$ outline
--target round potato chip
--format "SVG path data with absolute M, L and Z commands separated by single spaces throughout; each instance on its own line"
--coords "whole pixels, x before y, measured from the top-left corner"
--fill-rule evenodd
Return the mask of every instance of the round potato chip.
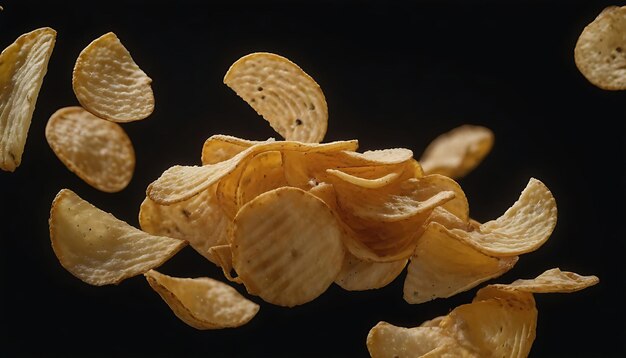
M 21 163 L 28 132 L 39 93 L 56 40 L 56 30 L 46 27 L 24 34 L 19 37 L 0 54 L 0 116 L 0 169 L 13 172 Z
M 441 135 L 431 142 L 424 152 L 420 160 L 423 169 L 426 174 L 440 174 L 454 178 L 459 178 L 465 176 L 478 165 L 491 150 L 493 146 L 494 138 L 493 132 L 487 128 L 479 126 L 468 125 L 464 125 Z
M 114 33 L 110 32 L 94 40 L 80 53 L 74 68 L 72 82 L 74 92 L 82 107 L 99 117 L 116 122 L 129 122 L 143 119 L 149 116 L 154 110 L 154 97 L 151 86 L 152 81 L 136 64 L 127 50 Z
M 595 276 L 582 276 L 572 272 L 562 271 L 558 268 L 554 268 L 546 271 L 534 279 L 519 279 L 510 284 L 506 285 L 498 284 L 489 286 L 502 290 L 512 290 L 535 293 L 569 293 L 578 291 L 597 284 L 600 280 Z
M 224 83 L 232 89 L 243 99 L 260 115 L 267 120 L 274 130 L 287 140 L 315 143 L 322 142 L 327 129 L 328 115 L 327 104 L 322 91 L 317 83 L 297 65 L 285 58 L 275 54 L 267 53 L 254 53 L 245 56 L 236 61 L 230 68 L 224 78 Z
M 219 163 L 220 162 L 229 159 L 248 148 L 256 144 L 275 141 L 273 137 L 265 141 L 254 141 L 248 140 L 226 135 L 213 135 L 206 140 L 203 146 L 201 160 L 203 165 Z
M 611 6 L 603 10 L 582 32 L 576 44 L 574 53 L 576 66 L 588 81 L 600 88 L 608 90 L 626 90 L 626 7 Z
M 62 189 L 53 200 L 49 221 L 50 235 L 52 247 L 62 266 L 75 276 L 85 282 L 97 286 L 109 284 L 117 284 L 127 278 L 141 274 L 161 265 L 187 244 L 185 241 L 167 237 L 154 236 L 139 230 L 86 202 L 69 189 Z
M 176 316 L 190 326 L 200 330 L 229 328 L 242 326 L 251 320 L 259 310 L 259 305 L 243 297 L 233 288 L 224 283 L 206 277 L 196 278 L 176 278 L 151 270 L 144 274 L 151 287 L 156 291 L 172 310 Z
M 378 263 L 380 262 L 367 262 L 359 259 L 347 252 L 344 258 L 344 262 L 341 270 L 334 282 L 344 289 L 350 291 L 359 291 L 382 288 L 392 282 L 403 270 L 407 263 L 407 259 L 390 262 Z
M 46 126 L 45 135 L 50 147 L 67 168 L 96 189 L 106 192 L 117 192 L 125 188 L 132 178 L 135 165 L 135 154 L 132 143 L 123 129 L 117 124 L 97 117 L 80 107 L 66 107 L 56 111 L 50 118 Z
M 242 207 L 235 218 L 231 246 L 233 257 L 233 266 L 250 294 L 258 295 L 267 302 L 282 306 L 290 307 L 311 301 L 324 292 L 335 279 L 341 269 L 344 253 L 341 228 L 332 212 L 326 204 L 315 196 L 296 188 L 284 187 L 260 195 Z

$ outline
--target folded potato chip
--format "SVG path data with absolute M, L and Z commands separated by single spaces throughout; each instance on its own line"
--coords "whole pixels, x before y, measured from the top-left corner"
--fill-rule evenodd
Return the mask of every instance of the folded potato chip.
M 44 27 L 24 34 L 19 37 L 0 54 L 0 104 L 0 169 L 13 172 L 21 163 L 28 132 L 40 89 L 47 71 L 47 66 L 55 44 L 56 36 L 56 31 L 50 28 Z
M 51 245 L 62 266 L 75 276 L 85 282 L 97 286 L 112 284 L 117 284 L 127 278 L 141 274 L 161 265 L 186 245 L 186 241 L 160 236 L 154 236 L 139 230 L 90 204 L 68 189 L 63 189 L 57 195 L 52 204 L 49 222 Z

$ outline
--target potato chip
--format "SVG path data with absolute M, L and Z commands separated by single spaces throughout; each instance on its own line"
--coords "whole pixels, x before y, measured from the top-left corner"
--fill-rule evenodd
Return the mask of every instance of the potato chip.
M 177 278 L 162 274 L 153 269 L 144 274 L 151 287 L 156 291 L 172 310 L 176 316 L 190 326 L 200 330 L 230 328 L 242 326 L 250 321 L 259 311 L 259 306 L 241 295 L 233 288 L 224 283 L 207 277 L 195 278 Z
M 55 112 L 48 121 L 45 132 L 46 138 L 53 151 L 66 167 L 86 182 L 97 189 L 106 192 L 117 192 L 125 188 L 132 178 L 135 165 L 135 154 L 132 143 L 124 130 L 117 124 L 97 117 L 80 107 L 65 107 Z
M 339 170 L 331 169 L 327 169 L 326 172 L 346 182 L 363 188 L 372 189 L 378 189 L 390 184 L 400 177 L 400 172 L 392 172 L 381 177 L 375 179 L 371 179 L 363 178 L 349 174 L 343 171 Z
M 28 132 L 40 89 L 47 71 L 48 62 L 54 48 L 56 37 L 56 31 L 48 27 L 35 30 L 20 36 L 0 54 L 0 114 L 0 169 L 12 172 L 20 165 Z
M 232 275 L 233 268 L 232 257 L 232 251 L 229 243 L 224 245 L 214 246 L 208 250 L 208 254 L 212 257 L 211 261 L 215 262 L 219 266 L 221 267 L 225 276 L 229 281 L 234 282 L 241 284 L 242 282 L 240 278 Z
M 141 205 L 139 216 L 139 222 L 142 230 L 154 235 L 165 236 L 188 241 L 191 246 L 199 253 L 214 263 L 218 264 L 208 251 L 211 247 L 226 244 L 228 240 L 228 229 L 232 225 L 230 220 L 221 209 L 217 201 L 215 193 L 215 184 L 199 194 L 184 201 L 168 206 L 159 205 L 147 197 Z
M 237 190 L 236 199 L 238 209 L 258 196 L 268 191 L 282 187 L 287 185 L 284 174 L 281 151 L 269 151 L 258 154 L 251 158 L 242 173 Z
M 315 143 L 322 142 L 327 129 L 328 113 L 326 100 L 318 84 L 298 66 L 285 58 L 271 53 L 254 53 L 245 56 L 236 61 L 230 68 L 224 78 L 224 82 L 252 107 L 256 112 L 269 122 L 273 129 L 287 140 Z
M 467 231 L 470 227 L 469 223 L 463 221 L 442 207 L 441 206 L 435 208 L 430 215 L 427 220 L 428 223 L 435 222 L 440 224 L 447 229 L 459 229 Z
M 493 145 L 494 139 L 493 132 L 487 128 L 479 126 L 468 125 L 464 125 L 441 135 L 431 142 L 424 152 L 420 160 L 423 169 L 426 174 L 440 174 L 454 178 L 459 178 L 465 176 L 479 164 L 490 151 Z
M 127 50 L 114 33 L 109 32 L 91 42 L 80 54 L 76 62 L 73 72 L 72 84 L 75 95 L 83 108 L 99 117 L 116 122 L 129 122 L 143 119 L 149 116 L 154 110 L 154 97 L 151 86 L 152 81 L 136 64 Z
M 62 266 L 75 276 L 85 282 L 94 285 L 116 284 L 127 278 L 141 274 L 161 265 L 187 244 L 185 241 L 166 237 L 154 236 L 139 230 L 88 203 L 68 189 L 63 189 L 57 195 L 52 204 L 49 223 L 52 247 Z
M 499 218 L 480 225 L 477 230 L 469 231 L 455 229 L 451 232 L 480 251 L 489 255 L 498 257 L 507 256 L 514 256 L 534 251 L 546 242 L 554 229 L 557 219 L 557 209 L 555 200 L 548 188 L 539 180 L 531 178 L 529 182 L 517 201 Z
M 496 258 L 488 256 L 461 241 L 442 225 L 432 221 L 419 239 L 408 268 L 408 273 L 404 285 L 404 298 L 408 303 L 417 304 L 429 301 L 438 298 L 445 298 L 470 289 L 487 280 L 501 275 L 512 268 L 517 261 L 518 257 Z
M 341 228 L 332 212 L 326 204 L 315 196 L 296 188 L 284 187 L 267 192 L 257 197 L 242 207 L 235 218 L 231 247 L 233 255 L 233 266 L 250 294 L 258 295 L 266 301 L 277 305 L 290 307 L 311 301 L 324 292 L 335 279 L 341 269 L 344 253 Z
M 597 16 L 595 20 L 585 27 L 576 44 L 574 54 L 576 66 L 588 81 L 600 88 L 607 90 L 626 90 L 626 7 L 611 6 L 606 8 Z
M 562 271 L 558 268 L 554 268 L 546 271 L 534 279 L 519 279 L 510 284 L 506 285 L 497 284 L 489 286 L 502 290 L 512 290 L 535 293 L 569 293 L 578 291 L 597 284 L 600 280 L 595 276 L 582 276 L 572 272 Z
M 407 263 L 407 259 L 390 262 L 378 263 L 380 262 L 368 262 L 359 259 L 347 252 L 344 258 L 342 268 L 334 282 L 344 289 L 350 291 L 359 291 L 382 288 L 392 282 L 403 270 Z
M 213 135 L 206 140 L 203 146 L 201 160 L 203 165 L 211 164 L 215 164 L 231 158 L 237 154 L 254 145 L 267 142 L 274 142 L 273 137 L 265 141 L 254 141 L 248 140 L 226 135 Z

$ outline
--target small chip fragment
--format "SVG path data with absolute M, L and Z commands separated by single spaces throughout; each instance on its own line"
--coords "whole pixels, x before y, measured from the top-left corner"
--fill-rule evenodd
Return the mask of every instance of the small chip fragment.
M 83 108 L 99 117 L 116 122 L 129 122 L 143 119 L 149 116 L 154 110 L 154 97 L 151 85 L 152 81 L 136 64 L 128 51 L 113 32 L 109 32 L 91 42 L 80 54 L 76 62 L 73 72 L 72 84 L 75 95 Z

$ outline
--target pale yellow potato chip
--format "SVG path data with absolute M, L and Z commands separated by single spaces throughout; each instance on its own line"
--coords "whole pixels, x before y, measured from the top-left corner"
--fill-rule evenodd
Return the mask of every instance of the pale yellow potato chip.
M 390 148 L 392 149 L 374 150 L 367 151 L 363 153 L 353 152 L 343 152 L 350 159 L 364 162 L 370 165 L 382 165 L 397 164 L 407 162 L 413 158 L 413 153 L 410 149 L 402 148 Z
M 190 326 L 200 330 L 230 328 L 242 326 L 250 321 L 259 311 L 259 305 L 247 299 L 241 295 L 233 288 L 224 283 L 207 277 L 195 278 L 179 278 L 166 275 L 151 270 L 144 274 L 151 287 L 156 291 L 172 310 L 177 317 Z
M 603 10 L 596 19 L 584 28 L 575 46 L 574 55 L 576 65 L 587 80 L 597 87 L 608 90 L 626 90 L 626 7 L 611 6 Z
M 290 307 L 311 301 L 324 292 L 336 278 L 341 268 L 344 255 L 341 227 L 329 207 L 315 196 L 296 188 L 284 187 L 260 195 L 242 207 L 235 218 L 231 246 L 234 267 L 249 293 L 259 296 L 266 301 L 277 305 Z
M 491 150 L 493 146 L 494 138 L 493 132 L 487 128 L 481 126 L 463 125 L 441 135 L 431 142 L 424 152 L 420 160 L 423 169 L 426 174 L 440 174 L 454 178 L 459 178 L 465 176 L 478 165 Z
M 495 288 L 503 290 L 512 290 L 536 293 L 569 293 L 578 291 L 597 284 L 599 281 L 598 277 L 593 275 L 589 276 L 582 276 L 572 272 L 562 271 L 558 268 L 554 268 L 546 271 L 534 279 L 519 279 L 510 284 L 506 285 L 499 284 L 493 285 L 489 285 Z
M 75 276 L 85 282 L 94 285 L 116 284 L 126 279 L 146 272 L 161 265 L 187 244 L 185 241 L 167 237 L 154 236 L 139 230 L 90 204 L 68 189 L 63 189 L 57 195 L 52 204 L 49 222 L 51 245 L 62 266 Z
M 400 172 L 392 172 L 381 177 L 375 179 L 371 179 L 363 178 L 349 174 L 343 171 L 334 169 L 327 169 L 326 172 L 350 184 L 369 189 L 378 189 L 390 184 L 400 177 Z
M 250 159 L 242 173 L 237 190 L 236 199 L 238 209 L 261 194 L 271 190 L 286 186 L 287 184 L 284 174 L 281 151 L 268 151 L 256 155 Z
M 282 56 L 269 53 L 254 53 L 245 56 L 236 61 L 230 68 L 224 78 L 224 82 L 252 107 L 256 112 L 269 122 L 273 129 L 287 140 L 315 143 L 322 142 L 327 129 L 328 115 L 327 103 L 322 91 L 317 83 L 297 65 Z
M 22 35 L 0 53 L 0 169 L 13 172 L 21 163 L 28 132 L 39 93 L 56 40 L 56 31 L 48 27 L 38 29 Z
M 454 229 L 469 230 L 470 226 L 468 222 L 463 221 L 442 207 L 441 206 L 435 208 L 427 219 L 427 223 L 434 222 L 438 223 L 448 229 Z
M 215 193 L 215 184 L 206 190 L 193 197 L 181 202 L 167 206 L 159 205 L 147 197 L 140 206 L 139 221 L 142 230 L 154 235 L 165 236 L 188 241 L 191 246 L 199 253 L 214 263 L 219 264 L 208 251 L 211 247 L 226 244 L 228 240 L 228 230 L 232 224 L 230 220 L 219 206 Z
M 232 251 L 229 243 L 224 245 L 214 246 L 208 250 L 208 254 L 212 257 L 211 261 L 215 262 L 219 266 L 221 267 L 223 272 L 225 276 L 229 281 L 234 282 L 241 284 L 242 282 L 240 278 L 232 275 L 233 268 L 232 257 Z
M 492 256 L 514 256 L 534 251 L 546 242 L 554 229 L 557 219 L 557 212 L 556 201 L 547 187 L 539 180 L 531 178 L 529 182 L 517 201 L 499 218 L 480 225 L 477 230 L 467 231 L 457 229 L 451 230 L 454 234 L 482 252 Z
M 265 141 L 254 141 L 248 140 L 226 135 L 213 135 L 206 140 L 203 146 L 201 160 L 203 165 L 219 163 L 220 162 L 229 159 L 253 145 L 261 143 L 275 141 L 272 137 Z
M 382 288 L 392 282 L 403 270 L 407 263 L 407 259 L 390 262 L 378 263 L 380 262 L 368 262 L 359 259 L 347 252 L 344 258 L 342 268 L 334 282 L 344 289 L 350 291 L 358 291 Z
M 66 167 L 86 182 L 97 189 L 106 192 L 117 192 L 125 188 L 132 178 L 135 166 L 135 154 L 132 143 L 125 131 L 117 124 L 97 117 L 80 107 L 65 107 L 55 112 L 48 121 L 45 132 L 48 143 L 54 152 Z
M 469 220 L 469 204 L 466 196 L 459 184 L 449 177 L 437 174 L 431 174 L 420 178 L 419 181 L 420 189 L 419 189 L 422 196 L 434 196 L 436 193 L 444 191 L 450 191 L 454 193 L 454 198 L 442 204 L 440 208 L 444 209 L 448 212 L 456 217 L 463 222 L 467 223 Z
M 485 281 L 503 274 L 512 268 L 517 261 L 518 257 L 497 258 L 491 257 L 484 254 L 460 240 L 442 225 L 432 221 L 419 239 L 408 267 L 408 271 L 404 285 L 404 298 L 408 303 L 417 304 L 429 301 L 438 298 L 445 298 L 470 289 Z
M 129 122 L 143 119 L 149 116 L 154 110 L 154 97 L 151 85 L 152 81 L 136 64 L 128 51 L 113 32 L 109 32 L 94 40 L 82 51 L 77 59 L 73 72 L 72 84 L 75 95 L 82 107 L 99 117 L 116 122 Z
M 215 164 L 202 166 L 174 166 L 165 171 L 155 182 L 151 183 L 147 189 L 147 196 L 157 203 L 164 205 L 170 205 L 187 199 L 204 190 L 237 169 L 251 156 L 266 151 L 281 151 L 322 152 L 348 150 L 355 150 L 358 146 L 358 141 L 342 141 L 320 144 L 315 144 L 281 141 L 260 143 L 252 146 L 229 159 Z

